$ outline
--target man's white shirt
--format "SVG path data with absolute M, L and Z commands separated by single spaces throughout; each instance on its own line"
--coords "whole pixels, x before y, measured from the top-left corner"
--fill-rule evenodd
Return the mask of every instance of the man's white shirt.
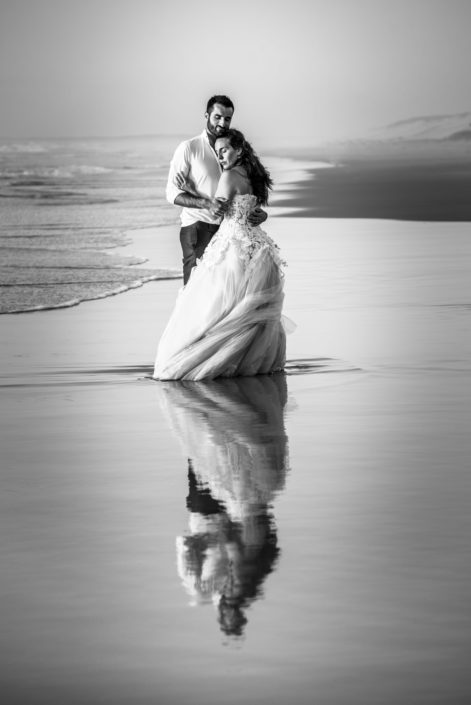
M 190 177 L 199 195 L 208 198 L 214 198 L 222 170 L 216 155 L 210 144 L 206 129 L 202 134 L 179 144 L 171 160 L 166 191 L 166 197 L 169 203 L 174 204 L 176 197 L 184 192 L 175 185 L 175 177 L 178 172 Z M 183 207 L 181 213 L 181 226 L 191 225 L 197 221 L 202 221 L 215 224 L 219 224 L 222 219 L 212 216 L 208 209 L 202 209 Z

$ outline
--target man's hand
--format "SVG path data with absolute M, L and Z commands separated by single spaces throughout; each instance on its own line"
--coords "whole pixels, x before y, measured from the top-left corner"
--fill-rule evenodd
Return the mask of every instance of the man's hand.
M 257 226 L 266 221 L 268 217 L 268 215 L 264 210 L 257 206 L 248 217 L 248 220 L 252 225 Z
M 207 208 L 211 214 L 213 216 L 218 218 L 223 217 L 229 205 L 228 201 L 218 200 L 220 199 L 207 199 Z

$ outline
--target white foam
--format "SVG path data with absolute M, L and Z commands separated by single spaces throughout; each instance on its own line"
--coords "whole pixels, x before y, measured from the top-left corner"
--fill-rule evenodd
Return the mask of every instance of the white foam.
M 6 144 L 0 145 L 0 153 L 40 153 L 48 151 L 45 145 L 37 143 L 31 142 L 24 142 L 20 143 L 16 143 Z
M 140 288 L 147 282 L 160 280 L 177 279 L 181 278 L 181 273 L 176 271 L 167 270 L 161 270 L 160 272 L 152 275 L 146 275 L 141 278 L 102 292 L 82 296 L 54 303 L 48 303 L 40 305 L 19 307 L 8 311 L 0 312 L 0 315 L 11 314 L 27 313 L 73 307 L 78 305 L 82 302 L 107 298 L 123 293 L 130 290 Z

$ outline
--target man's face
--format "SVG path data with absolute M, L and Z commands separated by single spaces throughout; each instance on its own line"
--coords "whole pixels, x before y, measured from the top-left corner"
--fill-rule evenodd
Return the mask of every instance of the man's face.
M 233 108 L 228 108 L 216 102 L 212 107 L 210 113 L 206 113 L 205 116 L 207 120 L 207 130 L 213 137 L 217 138 L 225 135 L 230 126 L 233 114 Z

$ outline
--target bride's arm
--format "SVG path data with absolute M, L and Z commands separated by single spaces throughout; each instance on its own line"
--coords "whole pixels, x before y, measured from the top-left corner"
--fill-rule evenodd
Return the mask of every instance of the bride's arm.
M 200 195 L 189 176 L 185 176 L 184 172 L 179 172 L 174 175 L 174 184 L 181 191 L 174 200 L 174 204 L 184 207 L 202 209 L 207 209 L 214 216 L 219 218 L 224 216 L 226 208 L 221 199 L 209 198 Z
M 215 196 L 216 199 L 222 201 L 230 201 L 236 194 L 236 176 L 229 170 L 225 170 L 222 174 L 220 178 Z

